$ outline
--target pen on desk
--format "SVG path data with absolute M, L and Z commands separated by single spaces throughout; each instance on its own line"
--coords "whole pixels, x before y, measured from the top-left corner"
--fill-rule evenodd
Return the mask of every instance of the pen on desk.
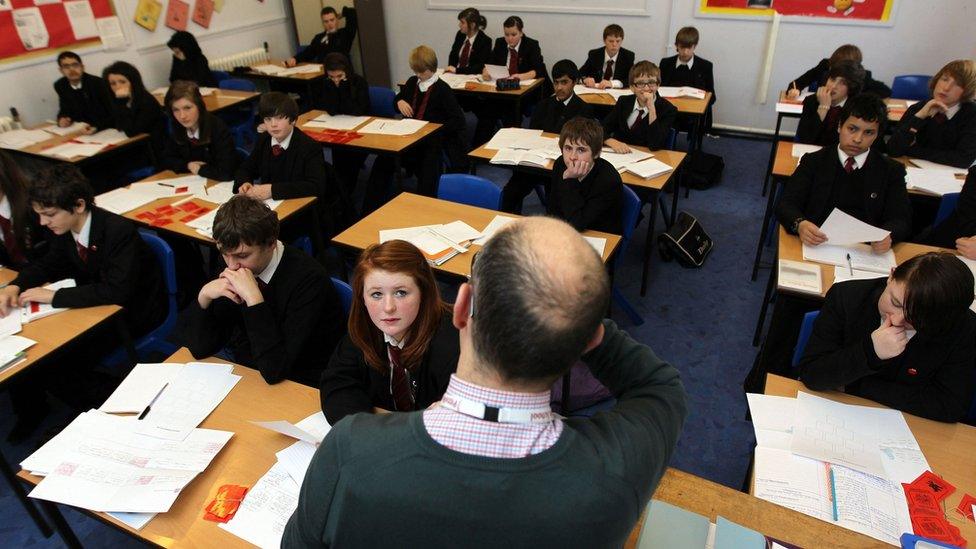
M 853 276 L 854 274 L 853 272 L 852 261 L 850 253 L 847 253 L 846 256 L 850 272 L 850 275 Z
M 157 185 L 171 188 L 175 188 L 175 185 L 171 184 L 164 183 L 160 182 L 157 182 Z
M 838 507 L 836 495 L 836 484 L 834 471 L 832 467 L 828 465 L 829 471 L 830 488 L 831 492 L 832 511 L 833 521 L 837 522 L 839 519 Z
M 168 387 L 168 383 L 163 385 L 163 386 L 142 413 L 138 416 L 137 420 L 143 420 L 147 415 L 150 411 L 152 407 L 161 395 L 166 388 Z

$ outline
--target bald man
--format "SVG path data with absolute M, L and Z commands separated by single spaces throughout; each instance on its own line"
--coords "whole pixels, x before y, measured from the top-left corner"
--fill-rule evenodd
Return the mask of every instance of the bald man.
M 686 396 L 677 371 L 603 317 L 609 301 L 610 285 L 600 258 L 570 225 L 556 219 L 525 218 L 499 231 L 476 256 L 470 283 L 460 285 L 452 321 L 461 334 L 458 368 L 440 402 L 423 412 L 349 416 L 335 425 L 315 454 L 304 480 L 297 509 L 286 526 L 281 547 L 464 546 L 622 547 L 666 468 L 687 412 Z M 581 358 L 618 400 L 614 409 L 591 418 L 559 418 L 549 408 L 549 386 Z

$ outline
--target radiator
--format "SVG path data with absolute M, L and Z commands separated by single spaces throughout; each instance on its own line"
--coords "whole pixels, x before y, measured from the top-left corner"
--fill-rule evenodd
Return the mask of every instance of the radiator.
M 250 66 L 268 62 L 270 59 L 269 53 L 263 47 L 259 47 L 219 58 L 213 59 L 209 61 L 209 66 L 211 70 L 230 71 L 234 68 L 240 66 Z

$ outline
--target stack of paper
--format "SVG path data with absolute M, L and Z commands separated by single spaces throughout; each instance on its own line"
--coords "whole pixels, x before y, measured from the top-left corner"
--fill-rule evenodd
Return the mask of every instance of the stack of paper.
M 483 67 L 488 73 L 491 80 L 503 79 L 507 79 L 510 75 L 507 66 L 487 64 Z
M 22 323 L 22 315 L 14 311 L 0 319 L 0 371 L 12 366 L 26 359 L 25 350 L 37 343 L 27 338 L 15 335 L 21 331 Z
M 98 143 L 79 143 L 70 141 L 43 150 L 42 153 L 48 156 L 70 160 L 77 157 L 87 158 L 93 156 L 101 151 L 106 145 Z
M 0 133 L 0 148 L 15 149 L 22 149 L 50 138 L 49 134 L 43 130 L 15 129 Z
M 506 148 L 511 149 L 517 148 L 522 149 L 528 148 L 524 143 L 537 143 L 534 140 L 542 138 L 543 130 L 538 130 L 518 128 L 502 128 L 496 132 L 492 138 L 484 146 L 484 148 L 497 150 Z
M 52 125 L 42 128 L 46 132 L 56 135 L 63 136 L 88 129 L 89 125 L 83 122 L 76 122 L 66 127 L 59 127 L 56 123 L 52 122 Z
M 21 308 L 21 322 L 26 323 L 67 310 L 66 308 L 56 308 L 48 303 L 29 302 Z M 77 282 L 73 279 L 63 279 L 59 281 L 45 285 L 44 288 L 55 292 L 63 288 L 74 288 Z
M 467 75 L 451 73 L 440 73 L 438 77 L 453 89 L 464 89 L 467 83 L 472 82 L 476 82 L 480 79 L 478 75 Z
M 941 196 L 951 193 L 958 193 L 962 191 L 963 181 L 958 179 L 952 171 L 936 169 L 927 169 L 908 167 L 906 169 L 906 181 L 908 189 L 917 189 Z
M 267 72 L 264 74 L 270 74 L 278 76 L 292 76 L 302 74 L 310 74 L 324 71 L 323 70 L 323 65 L 319 64 L 306 64 L 288 68 L 281 68 L 276 72 Z M 265 65 L 261 67 L 269 67 L 272 65 Z
M 196 363 L 189 363 L 182 366 L 174 366 L 174 370 L 178 370 L 159 394 L 146 405 L 149 410 L 141 424 L 139 432 L 162 438 L 182 440 L 190 430 L 198 426 L 219 404 L 239 381 L 242 377 L 232 374 L 232 366 L 228 364 Z M 146 393 L 142 392 L 139 396 L 144 398 Z
M 432 265 L 441 265 L 451 258 L 460 253 L 465 253 L 470 245 L 471 241 L 483 235 L 462 221 L 455 221 L 447 224 L 422 226 L 383 230 L 379 231 L 379 243 L 391 240 L 403 240 L 409 242 L 418 248 Z
M 539 167 L 544 169 L 548 167 L 551 160 L 544 152 L 539 152 L 530 150 L 507 149 L 499 149 L 490 161 L 491 164 L 502 165 L 523 165 Z
M 800 159 L 804 155 L 813 152 L 819 151 L 823 147 L 816 145 L 805 144 L 799 143 L 792 144 L 792 149 L 791 153 L 794 158 Z
M 340 130 L 345 130 L 347 131 L 355 129 L 369 120 L 370 116 L 332 115 L 327 113 L 318 116 L 305 123 L 303 127 L 310 128 Z
M 968 172 L 968 168 L 959 168 L 920 159 L 910 158 L 910 162 L 919 168 L 926 170 L 932 170 L 945 171 L 957 175 L 965 176 Z
M 287 436 L 297 439 L 297 442 L 277 453 L 278 461 L 283 464 L 286 470 L 296 483 L 301 485 L 308 467 L 316 448 L 320 444 L 331 429 L 323 413 L 319 411 L 294 424 L 282 420 L 274 421 L 252 421 L 252 423 Z
M 282 72 L 286 70 L 286 68 L 278 65 L 265 64 L 251 67 L 251 70 L 262 74 L 271 75 L 278 75 Z
M 815 246 L 802 245 L 803 260 L 818 262 L 853 269 L 881 273 L 887 275 L 891 269 L 897 266 L 895 256 L 892 250 L 882 254 L 875 254 L 867 244 L 860 244 L 841 246 L 826 244 Z
M 820 231 L 826 235 L 829 243 L 833 245 L 842 245 L 881 241 L 890 235 L 890 231 L 873 226 L 854 217 L 835 207 L 820 227 Z
M 82 135 L 75 138 L 75 141 L 82 143 L 99 144 L 107 146 L 116 144 L 126 140 L 129 137 L 123 132 L 113 128 L 109 128 L 90 135 Z
M 683 86 L 681 87 L 659 86 L 658 93 L 661 97 L 668 98 L 674 98 L 685 97 L 697 99 L 704 99 L 706 91 L 692 87 Z
M 423 120 L 408 118 L 398 120 L 374 118 L 372 121 L 357 130 L 359 133 L 388 135 L 399 136 L 412 135 L 424 127 L 428 122 Z
M 595 88 L 591 88 L 581 84 L 574 85 L 574 94 L 578 95 L 597 94 L 601 94 L 605 93 L 605 90 Z
M 630 163 L 623 166 L 622 170 L 633 174 L 644 179 L 649 179 L 673 171 L 671 166 L 654 158 L 650 158 L 646 160 L 634 163 Z
M 631 149 L 630 153 L 615 153 L 610 150 L 605 150 L 601 152 L 600 157 L 610 162 L 613 167 L 619 171 L 629 164 L 636 163 L 649 158 L 654 157 L 652 153 L 642 151 L 635 149 Z
M 616 102 L 621 97 L 633 95 L 635 93 L 628 88 L 621 89 L 607 89 L 602 92 L 613 97 Z

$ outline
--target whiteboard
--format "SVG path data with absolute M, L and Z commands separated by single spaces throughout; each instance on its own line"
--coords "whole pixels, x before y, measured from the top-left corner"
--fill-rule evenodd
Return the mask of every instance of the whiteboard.
M 283 0 L 266 0 L 262 2 L 255 0 L 225 0 L 222 12 L 214 11 L 209 28 L 204 28 L 191 20 L 187 25 L 186 30 L 191 33 L 200 41 L 209 36 L 217 36 L 229 34 L 273 22 L 282 20 L 286 17 Z M 167 2 L 162 0 L 163 10 L 154 33 L 136 24 L 133 19 L 139 0 L 116 0 L 116 7 L 130 43 L 141 53 L 150 50 L 163 48 L 175 31 L 165 25 L 166 8 Z M 184 0 L 190 5 L 191 13 L 194 4 L 194 0 Z M 255 47 L 253 43 L 246 47 Z
M 651 0 L 527 0 L 523 2 L 514 3 L 510 1 L 487 0 L 476 3 L 476 7 L 483 12 L 499 11 L 506 12 L 578 13 L 586 14 L 651 16 Z M 472 5 L 470 1 L 444 0 L 427 0 L 427 9 L 460 11 Z

